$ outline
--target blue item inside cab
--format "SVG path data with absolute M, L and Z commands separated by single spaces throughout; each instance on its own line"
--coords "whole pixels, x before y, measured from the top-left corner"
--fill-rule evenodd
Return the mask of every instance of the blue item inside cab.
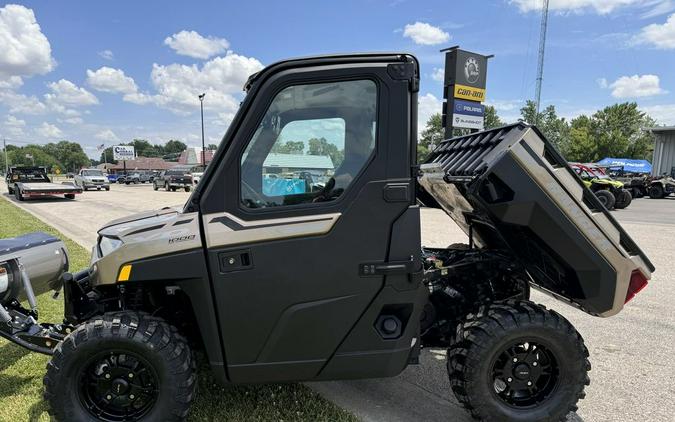
M 295 178 L 291 179 L 279 178 L 263 178 L 263 193 L 267 196 L 282 196 L 307 193 L 305 180 Z

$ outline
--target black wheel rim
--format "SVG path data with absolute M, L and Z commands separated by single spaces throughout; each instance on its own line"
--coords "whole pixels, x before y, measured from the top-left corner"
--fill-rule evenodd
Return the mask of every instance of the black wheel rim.
M 548 346 L 536 341 L 521 341 L 510 343 L 502 351 L 492 363 L 491 378 L 494 393 L 498 398 L 509 406 L 521 409 L 536 407 L 549 398 L 557 388 L 560 375 L 558 361 Z
M 157 401 L 159 394 L 159 382 L 156 372 L 146 359 L 135 353 L 127 351 L 107 351 L 96 355 L 81 367 L 77 378 L 78 382 L 78 394 L 81 403 L 90 414 L 100 420 L 108 422 L 129 421 L 135 421 L 139 420 L 149 413 Z

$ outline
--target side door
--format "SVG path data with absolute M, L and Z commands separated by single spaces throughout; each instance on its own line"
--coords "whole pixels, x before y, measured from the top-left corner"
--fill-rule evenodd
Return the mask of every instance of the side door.
M 257 78 L 224 140 L 200 202 L 210 272 L 229 378 L 234 382 L 259 382 L 314 379 L 324 368 L 357 326 L 365 324 L 373 339 L 359 342 L 360 353 L 376 349 L 409 348 L 419 314 L 417 307 L 406 315 L 412 322 L 400 341 L 385 341 L 376 334 L 377 311 L 385 305 L 375 300 L 385 287 L 386 278 L 407 277 L 419 263 L 419 218 L 408 219 L 408 236 L 398 236 L 393 227 L 415 204 L 413 171 L 415 144 L 418 69 L 416 60 L 408 56 L 348 56 L 342 60 L 322 58 L 280 63 L 265 70 Z M 392 256 L 392 237 L 396 237 L 396 257 Z M 392 261 L 410 261 L 389 267 Z M 375 314 L 367 311 L 377 302 Z

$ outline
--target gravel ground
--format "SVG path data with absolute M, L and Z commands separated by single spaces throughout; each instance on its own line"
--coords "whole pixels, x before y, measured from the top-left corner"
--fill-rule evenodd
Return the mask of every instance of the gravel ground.
M 591 354 L 591 384 L 577 414 L 570 414 L 569 420 L 600 421 L 673 421 L 675 417 L 675 349 L 675 314 L 667 303 L 675 298 L 674 271 L 670 265 L 675 257 L 673 242 L 675 238 L 675 198 L 659 200 L 638 199 L 627 210 L 615 211 L 614 215 L 645 251 L 657 268 L 650 285 L 641 293 L 617 316 L 606 319 L 591 317 L 538 293 L 533 294 L 533 300 L 555 309 L 568 318 L 584 337 Z M 397 377 L 389 379 L 311 383 L 313 388 L 366 421 L 403 421 L 414 420 L 437 421 L 469 421 L 452 396 L 446 376 L 444 350 L 426 348 L 421 357 L 422 365 L 410 367 Z M 182 204 L 190 194 L 183 192 L 154 192 L 149 185 L 113 185 L 110 192 L 85 192 L 74 201 L 59 199 L 23 202 L 22 207 L 86 247 L 91 247 L 96 240 L 96 230 L 105 222 L 135 212 Z M 437 210 L 424 209 L 422 213 L 423 243 L 428 246 L 442 246 L 465 241 L 466 237 L 449 218 Z M 6 196 L 4 183 L 0 190 Z

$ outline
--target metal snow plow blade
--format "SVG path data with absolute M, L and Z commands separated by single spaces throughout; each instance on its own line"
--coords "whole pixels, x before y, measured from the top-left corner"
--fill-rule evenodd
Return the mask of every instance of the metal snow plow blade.
M 620 225 L 582 182 L 556 150 L 535 127 L 519 123 L 503 127 L 443 141 L 421 166 L 419 199 L 424 205 L 442 208 L 469 236 L 475 246 L 493 249 L 509 249 L 530 273 L 533 285 L 593 315 L 610 316 L 620 311 L 625 303 L 647 284 L 655 267 Z

